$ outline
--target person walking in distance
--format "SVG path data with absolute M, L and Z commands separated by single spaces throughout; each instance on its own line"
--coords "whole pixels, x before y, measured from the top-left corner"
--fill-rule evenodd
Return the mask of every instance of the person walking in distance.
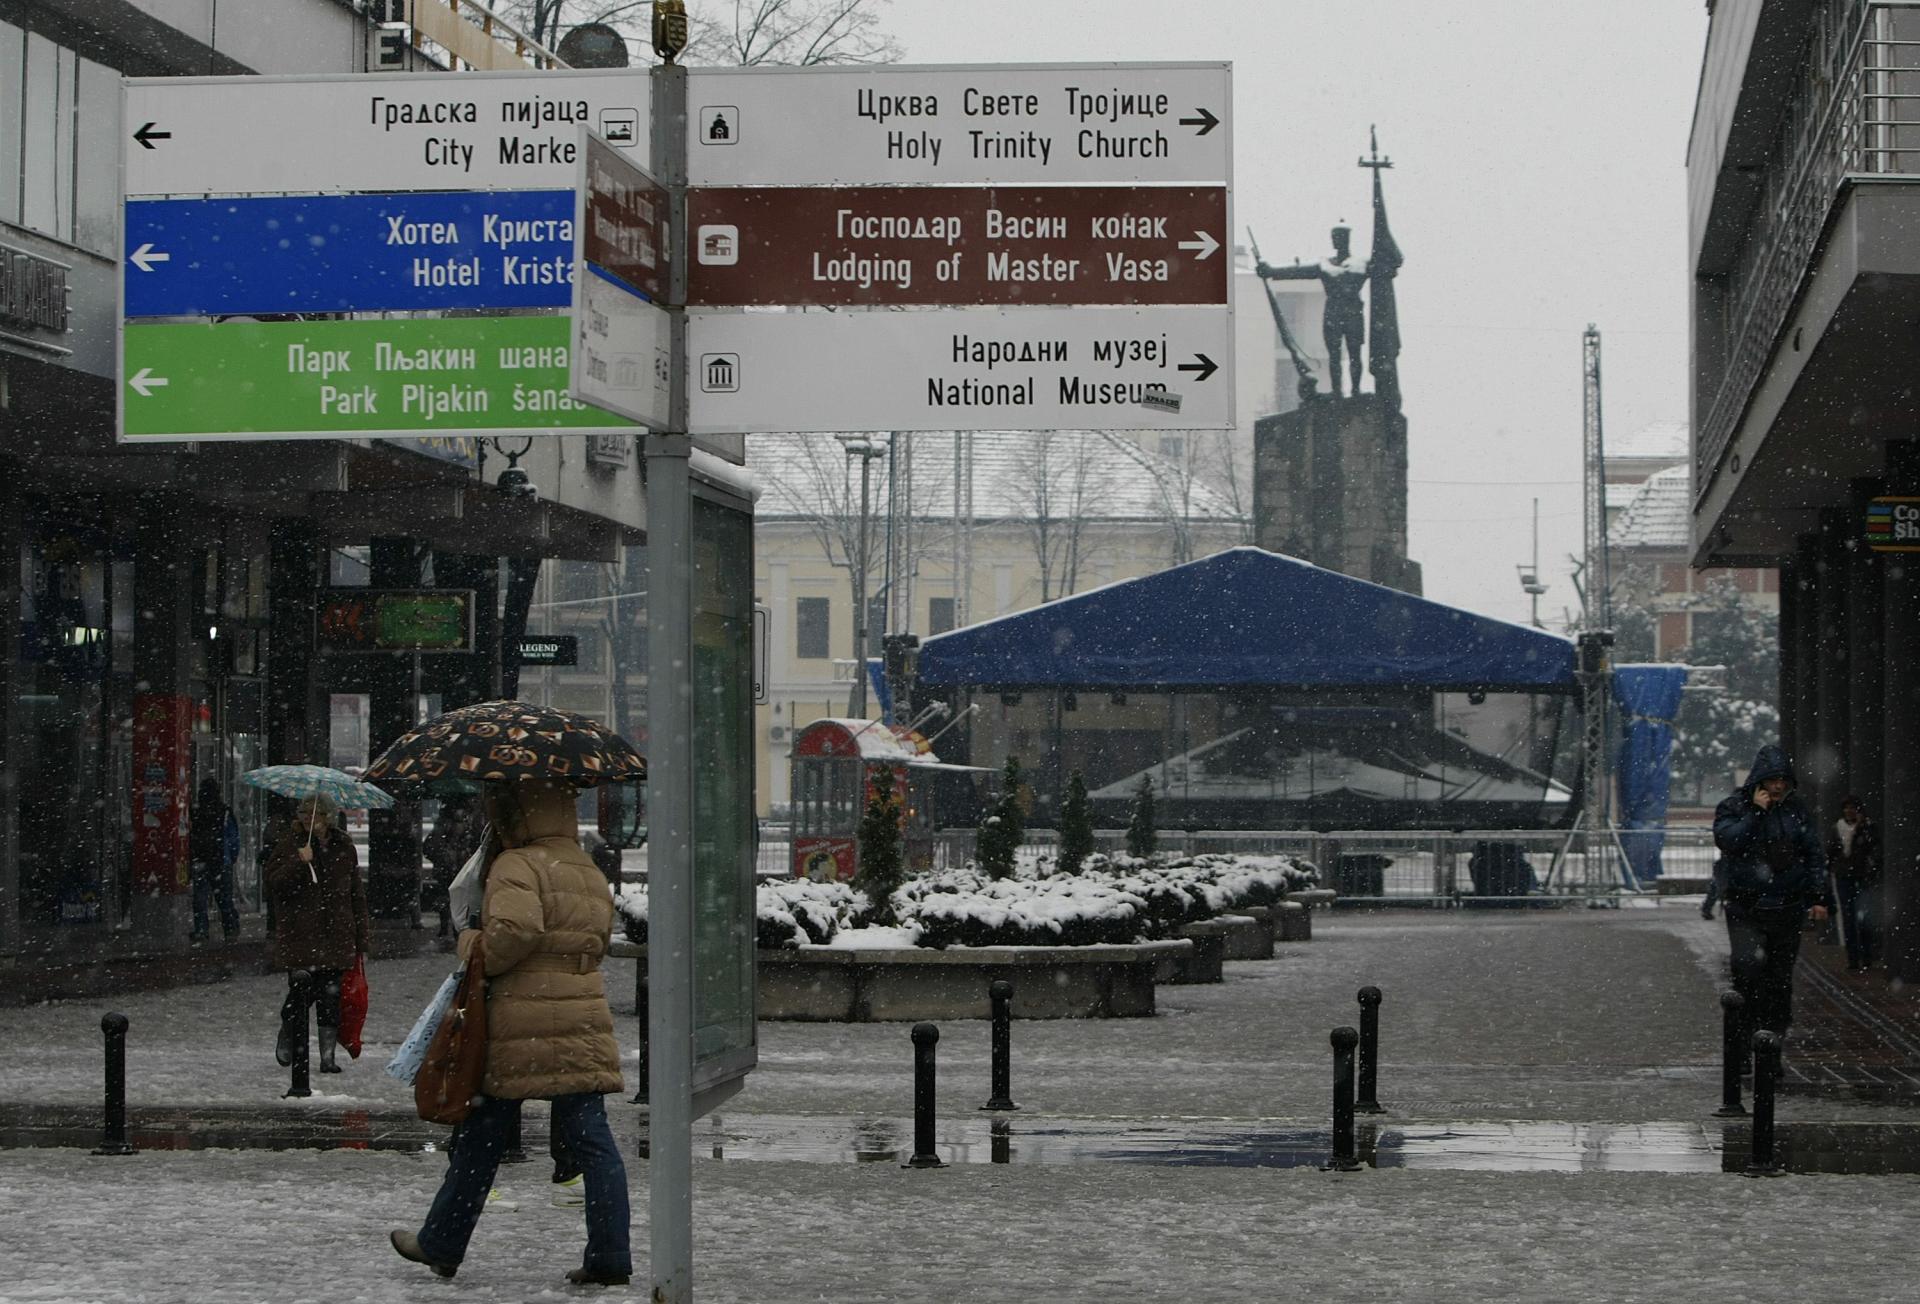
M 1846 949 L 1848 969 L 1852 972 L 1865 972 L 1874 961 L 1878 949 L 1877 922 L 1874 899 L 1881 872 L 1880 838 L 1877 825 L 1866 813 L 1858 796 L 1849 795 L 1843 800 L 1842 811 L 1828 843 L 1827 856 Z
M 196 946 L 208 940 L 210 898 L 218 908 L 225 940 L 231 942 L 240 931 L 240 918 L 233 899 L 233 869 L 239 848 L 238 826 L 221 796 L 218 779 L 203 778 L 190 814 L 189 833 L 193 920 L 190 941 Z
M 487 867 L 480 926 L 461 931 L 457 947 L 463 964 L 478 947 L 488 977 L 486 1062 L 479 1103 L 452 1135 L 447 1173 L 419 1231 L 393 1230 L 388 1237 L 397 1254 L 451 1278 L 463 1260 L 504 1151 L 517 1130 L 523 1100 L 549 1099 L 556 1154 L 584 1175 L 586 1246 L 582 1264 L 565 1275 L 574 1284 L 625 1285 L 631 1279 L 630 1214 L 625 1166 L 608 1125 L 602 1096 L 625 1089 L 600 967 L 611 936 L 615 907 L 606 880 L 578 842 L 575 794 L 569 786 L 523 779 L 489 786 L 487 815 L 502 848 Z
M 1792 984 L 1802 928 L 1810 913 L 1817 922 L 1825 919 L 1826 872 L 1821 844 L 1808 811 L 1796 792 L 1797 778 L 1785 749 L 1771 744 L 1760 749 L 1746 783 L 1718 804 L 1712 829 L 1723 867 L 1722 901 L 1729 934 L 1734 987 L 1744 997 L 1744 1031 L 1767 1030 L 1784 1035 L 1792 1020 Z
M 291 1063 L 293 1043 L 313 1005 L 318 1027 L 319 1069 L 322 1073 L 341 1073 L 337 1058 L 341 976 L 369 949 L 370 918 L 356 850 L 349 836 L 335 824 L 336 807 L 323 798 L 303 800 L 273 838 L 264 873 L 275 904 L 275 964 L 289 973 L 289 990 L 281 1010 L 281 1026 L 275 1058 L 283 1066 Z M 309 981 L 299 984 L 293 974 L 305 970 Z

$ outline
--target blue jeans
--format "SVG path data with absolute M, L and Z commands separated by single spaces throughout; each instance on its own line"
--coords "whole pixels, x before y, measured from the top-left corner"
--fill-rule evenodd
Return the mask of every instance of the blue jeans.
M 225 937 L 231 939 L 239 932 L 240 920 L 233 898 L 233 874 L 230 866 L 216 867 L 201 861 L 194 861 L 191 870 L 193 924 L 191 936 L 203 939 L 209 935 L 209 897 L 217 904 Z
M 582 1266 L 598 1273 L 625 1274 L 631 1273 L 629 1200 L 626 1170 L 605 1115 L 602 1095 L 578 1092 L 552 1099 L 552 1126 L 555 1139 L 584 1175 L 587 1246 Z M 449 1149 L 449 1168 L 417 1237 L 424 1254 L 437 1263 L 460 1264 L 493 1183 L 499 1161 L 516 1129 L 522 1104 L 518 1099 L 487 1098 L 454 1130 Z

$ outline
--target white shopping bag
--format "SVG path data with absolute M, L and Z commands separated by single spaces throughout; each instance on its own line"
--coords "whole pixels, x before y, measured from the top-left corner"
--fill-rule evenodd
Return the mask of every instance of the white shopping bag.
M 404 1083 L 412 1084 L 422 1064 L 428 1046 L 451 1005 L 461 974 L 457 971 L 446 978 L 386 1067 L 386 1073 Z
M 490 827 L 483 830 L 479 845 L 450 884 L 448 890 L 448 910 L 456 932 L 478 926 L 481 919 L 485 876 L 491 839 Z

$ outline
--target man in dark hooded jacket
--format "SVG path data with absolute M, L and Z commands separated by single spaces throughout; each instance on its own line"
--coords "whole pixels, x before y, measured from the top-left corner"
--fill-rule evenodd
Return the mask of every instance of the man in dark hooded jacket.
M 1821 842 L 1811 816 L 1794 790 L 1798 782 L 1785 749 L 1771 745 L 1761 748 L 1746 783 L 1717 805 L 1713 826 L 1716 845 L 1722 856 L 1720 882 L 1730 941 L 1734 985 L 1743 997 L 1746 1030 L 1766 1029 L 1783 1035 L 1792 1020 L 1792 982 L 1803 924 L 1810 910 L 1817 921 L 1825 919 L 1826 873 Z

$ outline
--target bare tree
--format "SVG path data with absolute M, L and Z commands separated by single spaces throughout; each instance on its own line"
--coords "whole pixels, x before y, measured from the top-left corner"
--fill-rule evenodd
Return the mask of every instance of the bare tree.
M 1080 570 L 1095 542 L 1090 525 L 1109 481 L 1107 468 L 1110 451 L 1106 437 L 1089 431 L 1037 432 L 1019 439 L 1008 467 L 1000 495 L 1015 508 L 1014 521 L 1025 530 L 1034 552 L 1043 602 L 1077 591 Z
M 902 57 L 899 45 L 883 28 L 879 10 L 891 0 L 698 0 L 689 7 L 690 42 L 683 63 L 721 66 L 855 64 L 890 63 Z M 494 9 L 546 47 L 555 48 L 565 29 L 589 23 L 607 24 L 624 34 L 637 60 L 649 60 L 652 0 L 495 0 Z
M 897 42 L 883 30 L 878 9 L 890 0 L 734 0 L 701 5 L 699 26 L 690 45 L 688 63 L 749 66 L 764 65 L 877 64 L 897 61 L 903 53 Z

